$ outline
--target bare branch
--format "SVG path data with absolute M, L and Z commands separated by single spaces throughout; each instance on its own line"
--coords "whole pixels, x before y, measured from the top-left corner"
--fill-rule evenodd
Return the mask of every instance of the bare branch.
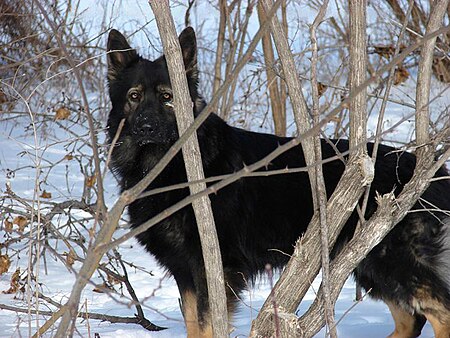
M 366 15 L 367 0 L 349 0 L 349 10 L 350 42 L 349 46 L 350 58 L 350 74 L 349 78 L 350 88 L 350 92 L 361 84 L 366 80 L 367 64 L 367 50 Z M 357 94 L 350 102 L 350 158 L 359 156 L 363 153 L 367 153 L 366 149 L 358 147 L 359 144 L 366 144 L 367 94 L 366 90 Z M 352 149 L 360 149 L 353 154 Z
M 437 36 L 425 42 L 422 47 L 418 71 L 416 94 L 416 141 L 417 145 L 427 147 L 430 139 L 429 132 L 430 121 L 429 116 L 429 101 L 433 59 L 435 45 Z M 447 0 L 436 0 L 433 4 L 426 31 L 426 35 L 438 30 L 442 25 L 443 18 L 447 9 L 449 1 Z M 425 153 L 425 149 L 418 149 L 417 155 L 418 153 L 419 160 L 424 159 Z

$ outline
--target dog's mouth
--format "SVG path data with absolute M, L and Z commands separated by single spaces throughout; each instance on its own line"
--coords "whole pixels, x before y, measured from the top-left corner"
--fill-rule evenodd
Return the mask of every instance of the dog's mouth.
M 148 136 L 144 138 L 140 138 L 137 142 L 139 146 L 154 145 L 162 145 L 166 146 L 170 144 L 173 144 L 176 140 L 177 139 L 173 137 L 169 137 L 166 135 L 158 135 L 160 136 L 155 135 L 154 137 L 150 137 Z
M 150 144 L 157 144 L 161 143 L 161 142 L 151 139 L 145 138 L 147 139 L 142 139 L 138 141 L 138 145 L 140 146 L 144 146 Z
M 169 130 L 162 128 L 156 128 L 157 126 L 146 123 L 138 125 L 133 129 L 134 138 L 139 146 L 144 146 L 153 144 L 156 145 L 166 145 L 174 142 L 178 137 L 178 133 L 174 130 Z

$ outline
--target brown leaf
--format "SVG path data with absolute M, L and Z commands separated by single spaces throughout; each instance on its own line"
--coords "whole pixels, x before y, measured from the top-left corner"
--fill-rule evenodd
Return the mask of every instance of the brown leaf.
M 104 292 L 108 289 L 110 289 L 112 288 L 105 283 L 107 282 L 104 282 L 100 285 L 96 286 L 93 290 L 93 292 L 100 293 L 106 293 Z
M 0 92 L 0 104 L 4 103 L 8 101 L 6 96 L 1 90 Z
M 318 89 L 318 94 L 320 98 L 324 93 L 327 90 L 328 86 L 320 82 L 319 81 L 317 85 Z
M 22 216 L 16 216 L 13 220 L 13 222 L 11 223 L 18 225 L 19 229 L 23 229 L 28 225 L 28 221 L 26 217 Z
M 86 179 L 85 183 L 87 187 L 92 188 L 95 184 L 96 180 L 96 176 L 94 175 L 90 176 L 89 175 Z
M 400 66 L 396 68 L 394 75 L 394 85 L 398 85 L 404 82 L 408 79 L 410 74 L 406 68 L 402 66 Z
M 67 119 L 70 115 L 70 111 L 65 107 L 61 107 L 57 109 L 55 115 L 55 120 L 62 120 Z
M 394 45 L 375 45 L 377 46 L 373 46 L 374 50 L 373 52 L 384 58 L 388 59 L 392 56 L 393 56 L 395 52 L 395 48 Z M 407 47 L 403 44 L 401 44 L 399 49 L 399 53 L 400 53 Z
M 120 284 L 122 283 L 122 281 L 118 279 L 113 276 L 109 275 L 107 275 L 107 279 L 109 284 L 111 285 Z
M 73 155 L 72 154 L 68 154 L 66 155 L 65 155 L 64 159 L 69 161 L 73 159 Z
M 11 264 L 11 262 L 8 255 L 0 255 L 0 275 L 1 275 L 8 271 Z
M 20 288 L 20 283 L 19 285 L 20 277 L 20 268 L 17 268 L 17 269 L 12 276 L 9 289 L 5 291 L 2 292 L 5 294 L 9 294 L 16 293 Z
M 387 46 L 377 45 L 379 46 L 374 46 L 374 53 L 375 53 L 384 58 L 388 59 L 394 54 L 395 50 L 394 46 L 390 45 L 391 46 Z
M 40 196 L 42 198 L 48 199 L 52 198 L 52 194 L 51 193 L 46 191 L 45 189 Z
M 8 220 L 5 220 L 4 223 L 4 230 L 9 233 L 11 233 L 13 230 L 13 223 Z

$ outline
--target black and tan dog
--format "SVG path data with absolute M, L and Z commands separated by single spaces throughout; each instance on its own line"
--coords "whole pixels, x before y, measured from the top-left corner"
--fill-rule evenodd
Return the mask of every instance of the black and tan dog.
M 354 273 L 356 279 L 374 298 L 383 300 L 392 312 L 396 326 L 392 337 L 417 337 L 426 321 L 430 320 L 437 338 L 450 338 L 450 217 L 450 181 L 443 179 L 434 181 L 422 196 L 421 201 L 360 264 Z M 242 179 L 210 196 L 219 239 L 225 275 L 229 309 L 232 314 L 239 294 L 246 285 L 245 279 L 251 280 L 263 271 L 267 263 L 277 268 L 283 267 L 293 249 L 294 243 L 305 230 L 312 216 L 313 210 L 310 185 L 307 173 L 295 173 Z M 109 140 L 113 139 L 122 118 L 126 121 L 112 155 L 112 168 L 120 179 L 122 191 L 135 185 L 159 160 L 178 137 L 177 127 L 172 102 L 173 95 L 164 56 L 152 61 L 143 58 L 136 53 L 118 31 L 112 30 L 109 35 L 108 48 L 108 70 L 109 90 L 112 106 L 108 122 Z M 138 236 L 138 240 L 175 278 L 182 298 L 188 338 L 212 337 L 204 266 L 197 227 L 191 205 L 177 212 Z M 198 134 L 205 174 L 210 177 L 235 172 L 247 165 L 259 160 L 290 139 L 267 134 L 251 132 L 229 126 L 213 113 L 200 128 Z M 411 178 L 415 165 L 415 156 L 406 152 L 401 153 L 388 146 L 379 146 L 374 176 L 366 218 L 376 211 L 375 190 L 383 194 L 394 190 L 397 195 Z M 140 199 L 132 203 L 128 209 L 131 226 L 136 227 L 188 195 L 188 189 L 180 189 Z M 195 116 L 205 105 L 198 92 L 197 49 L 193 28 L 186 28 L 179 37 Z M 148 188 L 162 187 L 186 181 L 183 159 L 180 152 Z M 265 170 L 304 167 L 305 163 L 300 146 L 277 157 Z M 344 164 L 340 159 L 324 164 L 323 168 L 328 196 L 333 192 L 344 170 Z M 339 237 L 335 250 L 345 244 L 354 232 L 357 216 L 355 212 L 350 218 Z M 323 158 L 333 157 L 337 151 L 326 142 L 322 142 Z M 341 152 L 348 151 L 348 141 L 334 140 L 335 147 Z M 437 172 L 436 177 L 449 175 L 442 169 Z M 368 144 L 369 154 L 373 144 Z

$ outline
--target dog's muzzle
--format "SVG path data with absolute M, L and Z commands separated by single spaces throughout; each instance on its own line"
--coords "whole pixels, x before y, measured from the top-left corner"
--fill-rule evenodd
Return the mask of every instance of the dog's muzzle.
M 166 144 L 174 141 L 177 137 L 176 131 L 169 130 L 162 124 L 155 120 L 149 121 L 149 119 L 145 117 L 138 117 L 134 123 L 134 126 L 132 131 L 137 142 L 141 146 L 149 144 Z

